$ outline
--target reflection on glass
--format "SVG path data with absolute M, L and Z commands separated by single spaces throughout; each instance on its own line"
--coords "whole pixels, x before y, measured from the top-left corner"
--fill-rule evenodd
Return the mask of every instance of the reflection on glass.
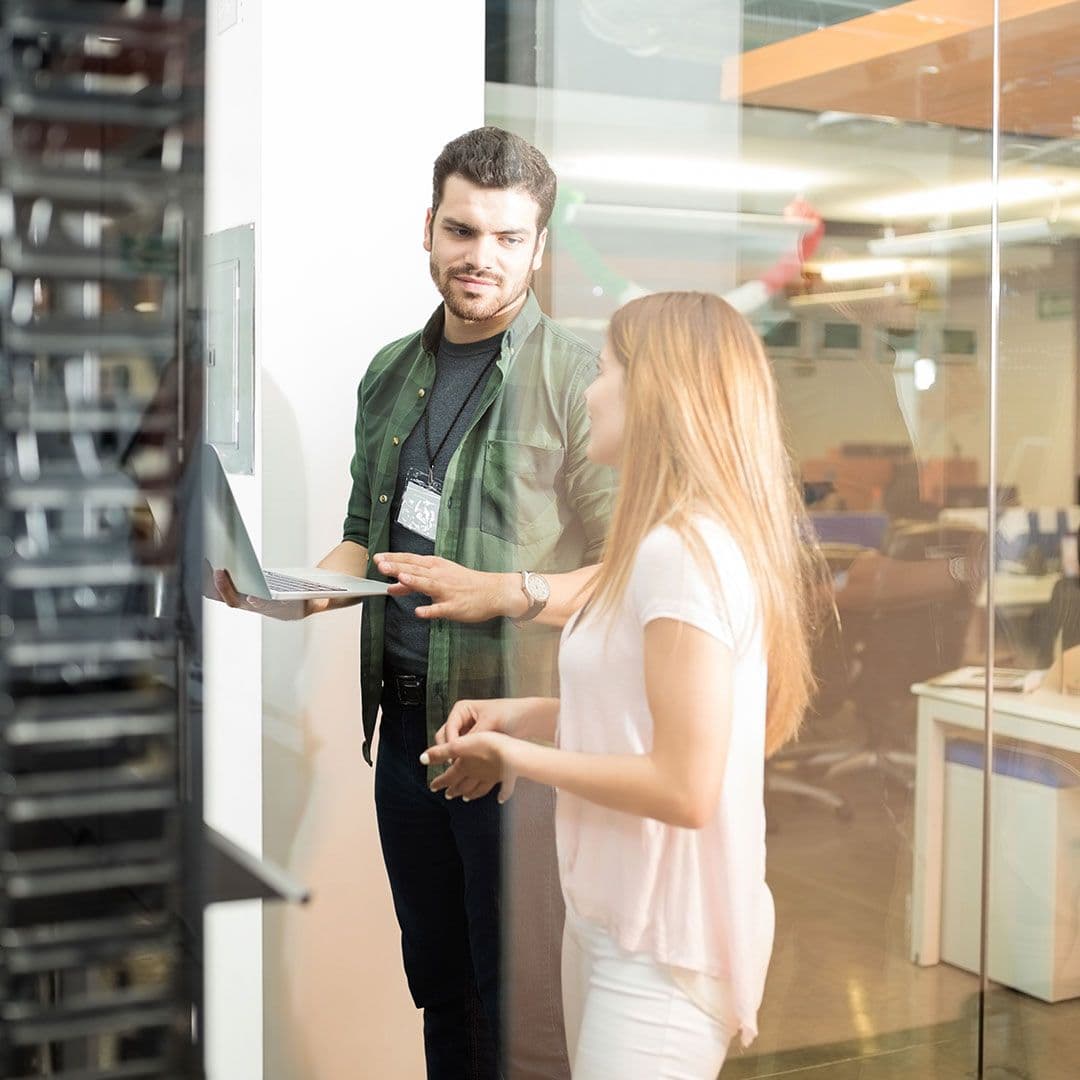
M 1002 212 L 1001 248 L 1002 270 L 997 459 L 1000 497 L 995 520 L 993 613 L 996 634 L 993 660 L 1000 668 L 1049 669 L 1040 689 L 1020 695 L 994 694 L 993 717 L 996 744 L 990 814 L 989 913 L 986 930 L 988 976 L 993 982 L 985 1057 L 988 1069 L 1042 1076 L 1066 1076 L 1075 1059 L 1075 1024 L 1080 994 L 1080 954 L 1077 950 L 1075 895 L 1079 884 L 1075 840 L 1080 823 L 1079 671 L 1069 650 L 1077 643 L 1076 533 L 1079 525 L 1077 427 L 1078 322 L 1077 309 L 1080 148 L 1074 114 L 1075 7 L 1063 5 L 1029 20 L 1008 20 L 1002 26 L 1001 127 L 1011 136 L 1003 142 L 999 159 L 1002 189 L 1030 192 L 1023 205 Z
M 991 9 L 961 22 L 948 6 L 865 4 L 607 4 L 594 0 L 550 0 L 532 5 L 489 3 L 508 28 L 502 62 L 489 42 L 488 118 L 536 141 L 553 158 L 562 182 L 544 298 L 554 317 L 598 346 L 614 307 L 638 292 L 684 287 L 720 292 L 751 313 L 774 363 L 789 435 L 833 577 L 843 628 L 818 644 L 819 691 L 799 748 L 769 765 L 770 879 L 779 907 L 777 944 L 757 1043 L 724 1075 L 785 1075 L 865 1056 L 863 1075 L 970 1076 L 981 1062 L 1036 1076 L 1057 1076 L 1054 1049 L 1072 1021 L 1071 1004 L 1041 1005 L 1031 983 L 1011 983 L 994 967 L 1044 951 L 1062 965 L 1074 954 L 1071 861 L 1055 819 L 1019 805 L 1042 797 L 1051 816 L 1075 793 L 1063 777 L 994 805 L 1003 838 L 992 859 L 1014 892 L 991 892 L 991 977 L 1013 987 L 989 996 L 989 1021 L 978 1029 L 982 695 L 930 682 L 961 666 L 1046 667 L 1075 641 L 1075 578 L 1063 577 L 1062 549 L 1076 555 L 1077 233 L 1080 226 L 1080 159 L 1068 50 L 1075 56 L 1075 4 L 1053 5 L 1030 19 L 1005 11 L 999 184 L 991 184 Z M 989 449 L 991 199 L 999 202 L 1002 291 L 999 439 Z M 1074 703 L 1062 697 L 1050 705 L 1070 751 L 1080 750 Z M 1030 746 L 1007 742 L 1019 721 L 1007 719 L 998 735 L 1006 772 Z M 1029 695 L 997 693 L 995 717 L 1011 717 Z M 1017 859 L 1041 836 L 1039 871 Z M 810 253 L 803 243 L 820 215 L 825 234 Z M 987 609 L 986 566 L 994 566 L 994 612 Z M 1017 906 L 1025 890 L 1044 898 L 1026 911 Z M 1054 768 L 1078 768 L 1058 746 Z M 986 654 L 990 618 L 997 629 L 994 656 Z M 1050 998 L 1075 994 L 1060 977 Z M 536 63 L 522 63 L 521 50 L 535 46 Z

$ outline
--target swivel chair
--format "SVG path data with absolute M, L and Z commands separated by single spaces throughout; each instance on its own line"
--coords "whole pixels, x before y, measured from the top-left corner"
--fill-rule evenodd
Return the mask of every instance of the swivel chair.
M 973 608 L 974 590 L 958 583 L 950 590 L 920 594 L 914 591 L 900 601 L 863 613 L 846 613 L 844 620 L 844 637 L 851 663 L 850 693 L 864 736 L 861 747 L 842 755 L 819 755 L 816 762 L 828 765 L 826 780 L 862 770 L 875 770 L 911 789 L 913 785 L 915 755 L 899 746 L 887 746 L 885 731 L 890 714 L 900 705 L 910 702 L 910 685 L 957 667 L 962 662 L 965 642 Z M 883 543 L 884 554 L 901 563 L 946 560 L 956 555 L 971 556 L 985 534 L 980 530 L 954 524 L 897 522 Z
M 804 717 L 804 732 L 838 713 L 848 699 L 850 691 L 850 667 L 839 617 L 834 604 L 822 602 L 812 653 L 812 666 L 815 682 L 814 697 Z M 807 772 L 817 766 L 823 757 L 834 760 L 836 754 L 850 752 L 855 747 L 811 738 L 799 740 L 780 751 L 767 763 L 765 784 L 767 792 L 797 795 L 831 808 L 842 821 L 852 818 L 852 809 L 847 800 L 831 787 L 806 779 Z M 857 545 L 823 542 L 821 548 L 827 567 L 832 574 L 841 574 L 864 549 Z M 829 579 L 815 583 L 822 596 L 831 594 L 832 583 Z

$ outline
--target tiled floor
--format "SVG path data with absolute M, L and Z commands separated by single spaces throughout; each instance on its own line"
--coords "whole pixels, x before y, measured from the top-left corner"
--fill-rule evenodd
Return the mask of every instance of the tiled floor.
M 943 964 L 921 969 L 907 959 L 908 898 L 911 868 L 911 794 L 871 772 L 847 778 L 840 789 L 856 810 L 852 822 L 840 822 L 828 809 L 790 795 L 770 795 L 769 875 L 777 906 L 777 939 L 756 1043 L 747 1051 L 732 1053 L 722 1078 L 792 1077 L 801 1080 L 882 1080 L 902 1077 L 951 1079 L 976 1076 L 979 985 L 975 976 Z M 986 1076 L 1060 1080 L 1080 1078 L 1080 1000 L 1049 1005 L 1008 989 L 996 989 L 987 999 Z

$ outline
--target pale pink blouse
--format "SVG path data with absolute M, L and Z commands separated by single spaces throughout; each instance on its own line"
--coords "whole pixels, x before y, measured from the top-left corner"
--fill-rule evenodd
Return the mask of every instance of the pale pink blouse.
M 697 522 L 722 585 L 720 595 L 678 534 L 666 525 L 653 530 L 641 545 L 626 595 L 612 616 L 587 616 L 575 630 L 573 621 L 564 632 L 560 658 L 561 696 L 558 742 L 563 749 L 598 754 L 644 754 L 652 747 L 653 721 L 647 703 L 643 664 L 644 627 L 653 619 L 670 618 L 695 626 L 728 646 L 734 653 L 732 728 L 721 796 L 714 815 L 701 830 L 687 829 L 604 808 L 562 791 L 557 798 L 557 838 L 561 880 L 566 901 L 579 916 L 603 926 L 626 950 L 646 953 L 669 967 L 695 1002 L 740 1029 L 744 1046 L 757 1035 L 757 1020 L 773 939 L 775 910 L 765 879 L 765 827 L 763 785 L 767 673 L 761 640 L 756 593 L 742 554 L 725 528 L 708 518 Z

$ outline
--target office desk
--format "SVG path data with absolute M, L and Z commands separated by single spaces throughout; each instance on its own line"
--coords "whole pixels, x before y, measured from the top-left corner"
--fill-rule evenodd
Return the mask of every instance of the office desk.
M 984 693 L 980 690 L 956 690 L 923 683 L 911 687 L 918 700 L 918 721 L 910 958 L 919 965 L 933 965 L 940 961 L 946 737 L 961 730 L 982 732 L 984 728 Z M 994 734 L 1046 748 L 1080 752 L 1080 699 L 1041 689 L 1029 694 L 999 692 L 994 695 Z
M 1040 615 L 1048 606 L 1055 586 L 1061 577 L 1060 573 L 1031 575 L 999 571 L 995 576 L 994 590 L 995 616 L 1000 629 L 997 641 L 997 663 L 1003 666 L 1026 666 L 1037 661 L 1041 646 L 1042 625 Z M 964 654 L 968 663 L 980 663 L 985 659 L 987 640 L 987 621 L 986 616 L 987 590 L 984 582 L 977 596 L 971 617 Z
M 999 610 L 1017 610 L 1028 612 L 1049 603 L 1055 585 L 1061 577 L 1061 573 L 1051 573 L 1040 575 L 1030 575 L 999 571 L 995 576 L 994 587 L 995 608 Z M 987 589 L 984 583 L 976 600 L 977 607 L 985 609 L 987 601 Z

